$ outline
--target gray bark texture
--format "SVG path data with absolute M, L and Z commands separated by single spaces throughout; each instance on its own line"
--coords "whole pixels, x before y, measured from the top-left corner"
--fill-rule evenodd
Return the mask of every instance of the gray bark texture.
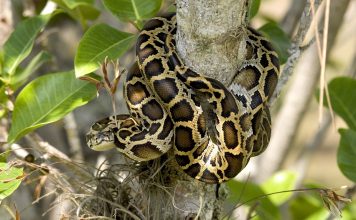
M 184 63 L 195 71 L 209 77 L 217 79 L 227 86 L 229 86 L 235 74 L 245 55 L 244 46 L 241 42 L 243 35 L 238 34 L 245 22 L 249 0 L 176 0 L 177 8 L 177 31 L 176 40 L 178 52 Z M 222 207 L 222 203 L 226 196 L 224 185 L 220 191 L 220 197 L 217 201 L 215 185 L 207 185 L 203 183 L 192 182 L 191 193 L 201 192 L 198 198 L 187 197 L 178 203 L 193 204 L 199 204 L 199 210 L 195 205 L 196 215 L 195 219 L 219 219 L 219 215 Z
M 245 25 L 245 19 L 247 12 L 247 5 L 248 1 L 242 0 L 177 0 L 177 21 L 178 25 L 177 34 L 177 49 L 185 64 L 194 70 L 206 76 L 214 78 L 220 81 L 225 85 L 229 85 L 236 72 L 244 54 L 244 45 L 241 44 L 241 37 L 243 36 L 238 34 L 242 25 Z

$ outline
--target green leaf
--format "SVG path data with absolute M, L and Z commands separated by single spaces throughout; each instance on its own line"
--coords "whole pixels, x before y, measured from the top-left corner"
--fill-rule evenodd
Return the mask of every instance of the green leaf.
M 290 44 L 290 40 L 288 37 L 280 27 L 274 22 L 269 22 L 259 28 L 259 32 L 260 31 L 265 34 L 265 35 L 271 42 L 279 57 L 280 63 L 281 64 L 285 63 L 289 55 L 288 50 L 290 48 L 291 42 Z
M 110 12 L 121 20 L 124 21 L 129 21 L 140 22 L 144 20 L 144 19 L 148 19 L 154 16 L 159 10 L 161 6 L 162 2 L 162 0 L 104 0 L 103 2 L 105 6 Z
M 4 117 L 7 111 L 4 108 L 4 107 L 8 101 L 8 96 L 6 94 L 6 88 L 5 86 L 1 86 L 0 89 L 0 106 L 3 108 L 0 108 L 0 118 Z
M 42 51 L 36 55 L 22 71 L 18 71 L 15 76 L 11 78 L 10 85 L 17 87 L 21 86 L 24 81 L 34 72 L 42 65 L 46 62 L 50 60 L 51 57 L 50 54 L 44 51 Z
M 249 11 L 249 18 L 252 19 L 258 12 L 260 5 L 260 0 L 252 0 L 251 3 L 251 5 Z
M 298 193 L 294 199 L 290 201 L 289 205 L 289 209 L 291 217 L 291 219 L 296 219 L 294 220 L 303 219 L 307 219 L 308 217 L 313 215 L 313 213 L 317 213 L 321 211 L 326 211 L 326 210 L 322 201 L 319 195 L 315 193 Z
M 349 129 L 340 129 L 339 132 L 341 135 L 341 137 L 337 154 L 337 162 L 339 167 L 341 171 L 346 177 L 354 182 L 356 182 L 356 165 L 355 161 L 356 155 L 356 131 Z
M 13 193 L 19 186 L 23 177 L 23 169 L 21 168 L 17 168 L 12 166 L 10 167 L 7 163 L 1 162 L 0 163 L 0 202 L 5 198 Z
M 70 72 L 65 72 L 45 75 L 38 78 L 29 83 L 19 94 L 15 102 L 12 120 L 12 125 L 9 133 L 8 142 L 12 143 L 24 135 L 37 128 L 46 124 L 57 121 L 76 108 L 85 104 L 96 96 L 96 86 L 88 82 L 76 79 L 73 72 L 69 71 Z
M 78 13 L 73 16 L 81 16 L 85 19 L 90 20 L 94 20 L 98 18 L 100 14 L 100 11 L 96 8 L 94 6 L 88 5 L 80 5 L 76 8 L 78 9 Z M 78 18 L 76 17 L 75 17 L 76 19 Z
M 80 5 L 93 5 L 93 0 L 63 0 L 63 1 L 66 5 L 68 8 L 73 9 L 79 6 Z
M 250 201 L 245 205 L 252 206 L 257 205 L 255 209 L 258 215 L 261 219 L 273 219 L 277 220 L 281 218 L 277 208 L 271 201 L 268 197 L 262 197 L 267 194 L 258 185 L 251 183 L 242 182 L 234 180 L 230 180 L 227 184 L 230 192 L 229 202 L 233 204 L 244 203 Z
M 352 202 L 347 204 L 345 208 L 342 211 L 342 219 L 345 220 L 355 220 L 356 206 L 356 202 L 354 198 Z
M 328 219 L 328 218 L 330 214 L 330 212 L 326 209 L 323 209 L 319 210 L 310 215 L 309 217 L 304 220 L 309 220 L 324 219 Z
M 4 162 L 5 163 L 6 162 L 9 155 L 10 154 L 10 150 L 6 150 L 6 151 L 0 153 L 0 162 Z
M 100 11 L 97 9 L 95 7 L 92 0 L 51 0 L 53 1 L 66 13 L 74 19 L 80 22 L 84 29 L 86 29 L 87 25 L 87 20 L 94 20 L 100 15 Z
M 280 191 L 290 190 L 294 189 L 296 180 L 297 177 L 295 173 L 291 171 L 281 171 L 274 174 L 274 175 L 261 185 L 262 189 L 267 193 L 272 193 Z M 274 204 L 278 206 L 282 204 L 288 200 L 292 195 L 294 193 L 290 192 L 284 192 L 286 193 L 281 193 L 269 196 L 269 197 Z
M 44 27 L 49 20 L 52 15 L 43 15 L 39 16 L 33 17 L 19 23 L 4 45 L 4 71 L 10 75 L 14 74 L 16 69 L 21 62 L 28 56 L 32 49 L 34 42 L 36 36 Z
M 79 44 L 75 58 L 75 69 L 76 77 L 82 76 L 96 70 L 104 60 L 106 56 L 107 57 L 112 60 L 116 59 L 119 57 L 130 48 L 134 39 L 134 35 L 127 33 L 119 31 L 107 25 L 103 24 L 99 24 L 90 28 L 84 35 Z
M 356 106 L 356 80 L 348 77 L 337 77 L 332 80 L 328 85 L 329 92 L 331 104 L 334 110 L 347 124 L 350 128 L 356 131 L 356 110 L 355 112 Z M 326 98 L 324 101 L 324 105 L 327 106 Z

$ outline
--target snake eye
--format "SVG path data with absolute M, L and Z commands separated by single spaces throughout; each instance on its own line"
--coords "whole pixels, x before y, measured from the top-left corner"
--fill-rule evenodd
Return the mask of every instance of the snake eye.
M 91 129 L 95 131 L 100 131 L 101 129 L 101 125 L 98 123 L 96 123 L 92 125 Z
M 102 119 L 104 120 L 99 121 L 92 125 L 91 129 L 95 131 L 102 131 L 107 128 L 110 124 L 111 121 L 106 119 Z
M 109 118 L 106 118 L 102 119 L 96 122 L 92 125 L 91 129 L 95 131 L 101 131 L 107 127 L 107 126 L 111 124 L 112 120 Z

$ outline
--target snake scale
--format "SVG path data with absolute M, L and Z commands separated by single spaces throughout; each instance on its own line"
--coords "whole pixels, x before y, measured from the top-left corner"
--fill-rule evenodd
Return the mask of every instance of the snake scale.
M 130 114 L 113 116 L 96 122 L 91 128 L 86 137 L 88 146 L 95 150 L 104 150 L 114 147 L 130 158 L 137 161 L 145 161 L 154 159 L 159 157 L 173 147 L 176 161 L 182 170 L 191 177 L 207 183 L 220 183 L 235 177 L 246 165 L 251 157 L 258 155 L 264 151 L 268 144 L 271 133 L 271 120 L 267 102 L 273 93 L 277 83 L 279 74 L 279 65 L 278 56 L 267 39 L 250 27 L 245 28 L 246 56 L 234 79 L 232 89 L 228 89 L 218 81 L 198 73 L 187 67 L 179 57 L 175 48 L 176 17 L 173 13 L 167 16 L 153 18 L 145 24 L 139 35 L 136 46 L 136 61 L 128 72 L 124 87 L 124 95 Z

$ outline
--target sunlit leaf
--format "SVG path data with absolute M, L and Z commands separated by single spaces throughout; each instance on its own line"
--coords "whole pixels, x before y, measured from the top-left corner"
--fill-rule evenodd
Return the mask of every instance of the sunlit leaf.
M 17 87 L 22 86 L 19 83 L 23 82 L 34 72 L 42 65 L 50 60 L 51 57 L 50 54 L 44 51 L 42 51 L 36 55 L 22 71 L 18 71 L 18 73 L 11 78 L 10 84 Z
M 23 176 L 23 169 L 21 168 L 17 168 L 13 166 L 9 166 L 9 164 L 2 162 L 0 162 L 0 202 L 5 198 L 13 193 L 19 186 L 22 180 Z
M 68 8 L 73 9 L 79 6 L 80 5 L 93 5 L 93 0 L 63 0 L 63 1 L 67 6 Z
M 3 69 L 7 74 L 12 75 L 14 74 L 17 67 L 29 54 L 31 52 L 35 39 L 37 35 L 44 27 L 50 18 L 50 15 L 42 15 L 40 16 L 33 17 L 19 23 L 16 27 L 14 31 L 4 45 L 4 65 Z
M 121 20 L 124 21 L 130 21 L 139 22 L 146 19 L 153 17 L 157 13 L 161 6 L 162 2 L 162 0 L 110 0 L 103 0 L 105 6 L 110 12 Z
M 132 45 L 134 39 L 134 35 L 124 32 L 119 31 L 105 24 L 99 24 L 90 28 L 84 35 L 79 44 L 75 58 L 75 69 L 76 77 L 82 76 L 96 70 L 103 62 L 106 56 L 107 57 L 112 60 L 116 59 L 128 50 Z
M 100 11 L 95 7 L 94 2 L 93 0 L 51 0 L 54 1 L 63 11 L 74 19 L 79 21 L 83 26 L 85 29 L 86 27 L 87 20 L 94 20 L 100 15 Z
M 98 18 L 100 14 L 100 11 L 96 8 L 94 6 L 88 5 L 80 5 L 75 9 L 79 9 L 74 11 L 79 11 L 78 14 L 84 18 L 88 20 L 94 20 Z M 74 16 L 77 16 L 77 14 L 74 14 Z
M 304 219 L 306 220 L 311 220 L 326 219 L 328 218 L 330 214 L 329 211 L 324 208 L 325 209 L 321 209 L 313 213 L 309 216 L 307 216 L 309 217 Z
M 276 173 L 260 186 L 266 193 L 272 193 L 281 191 L 290 190 L 294 189 L 297 176 L 295 172 L 289 171 L 281 171 Z M 291 196 L 293 192 L 282 192 L 284 193 L 280 193 L 273 195 L 268 196 L 275 205 L 280 205 L 287 201 Z
M 310 193 L 300 193 L 296 195 L 293 200 L 290 201 L 289 205 L 289 209 L 291 217 L 291 219 L 296 219 L 294 220 L 301 219 L 306 219 L 310 216 L 312 216 L 314 212 L 315 213 L 322 211 L 323 212 L 327 212 L 320 198 L 317 193 L 312 192 Z
M 75 78 L 75 74 L 71 71 L 61 73 L 49 74 L 38 78 L 28 84 L 20 93 L 16 99 L 12 119 L 12 125 L 9 133 L 8 142 L 13 142 L 29 132 L 39 127 L 52 122 L 57 121 L 76 108 L 85 104 L 96 96 L 96 89 L 95 85 L 89 83 Z
M 246 203 L 245 205 L 252 207 L 254 205 L 256 212 L 261 219 L 276 219 L 276 220 L 280 219 L 280 215 L 277 207 L 273 204 L 269 198 L 265 196 L 267 194 L 257 184 L 242 182 L 234 180 L 230 180 L 227 184 L 230 192 L 228 200 L 232 204 L 237 205 L 242 203 Z
M 289 38 L 279 26 L 277 23 L 273 22 L 269 22 L 264 25 L 258 29 L 260 31 L 270 40 L 274 48 L 278 54 L 279 59 L 281 64 L 285 63 L 289 55 L 288 50 L 289 49 L 291 44 Z
M 349 129 L 340 129 L 339 132 L 341 135 L 341 137 L 337 154 L 337 162 L 340 169 L 345 176 L 349 179 L 354 182 L 356 182 L 356 164 L 355 160 L 356 156 L 356 131 Z

